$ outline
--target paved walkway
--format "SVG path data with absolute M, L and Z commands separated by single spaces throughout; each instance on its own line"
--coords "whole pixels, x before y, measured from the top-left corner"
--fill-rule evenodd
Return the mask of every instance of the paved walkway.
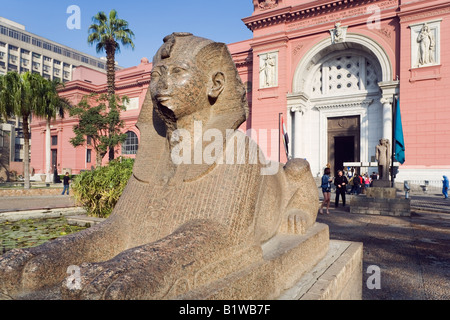
M 331 204 L 330 215 L 319 215 L 317 221 L 330 225 L 330 239 L 363 242 L 363 300 L 450 300 L 450 200 L 444 200 L 442 196 L 437 194 L 411 194 L 412 213 L 410 217 L 375 216 L 350 214 L 350 208 L 335 207 Z M 373 273 L 367 273 L 368 267 L 374 265 L 381 269 L 381 289 L 369 289 L 365 283 Z
M 363 300 L 421 300 L 450 300 L 450 200 L 444 200 L 440 194 L 411 194 L 412 213 L 411 217 L 393 217 L 360 215 L 350 214 L 349 208 L 331 208 L 331 215 L 318 215 L 318 222 L 327 224 L 330 228 L 330 238 L 335 239 L 359 242 L 363 242 L 364 246 L 363 271 Z M 0 212 L 53 208 L 71 207 L 75 204 L 69 196 L 53 196 L 0 198 Z M 366 285 L 367 278 L 371 275 L 366 272 L 371 264 L 379 267 L 381 271 L 381 289 L 368 289 Z M 349 195 L 346 203 L 350 203 Z M 335 198 L 332 194 L 332 203 Z
M 76 205 L 72 197 L 65 195 L 57 195 L 55 196 L 38 196 L 16 197 L 0 197 L 0 212 L 9 212 L 31 210 L 52 209 L 72 207 Z

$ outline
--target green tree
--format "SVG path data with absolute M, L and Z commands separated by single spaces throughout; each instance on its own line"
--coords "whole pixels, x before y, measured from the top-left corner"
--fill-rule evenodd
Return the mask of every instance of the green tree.
M 92 95 L 88 96 L 84 96 L 78 105 L 70 108 L 70 115 L 79 119 L 79 123 L 72 128 L 76 136 L 69 141 L 75 147 L 86 145 L 87 141 L 87 137 L 90 137 L 91 143 L 96 153 L 96 168 L 101 167 L 102 160 L 107 153 L 108 149 L 112 149 L 125 141 L 127 135 L 120 131 L 124 126 L 123 120 L 120 119 L 120 111 L 125 109 L 123 103 L 128 101 L 128 97 L 123 97 L 121 105 L 119 98 L 114 94 L 110 100 L 106 95 Z M 107 102 L 113 109 L 107 107 Z
M 45 144 L 46 156 L 46 182 L 51 182 L 51 175 L 52 171 L 51 164 L 51 144 L 50 125 L 51 121 L 59 116 L 60 118 L 64 118 L 66 110 L 69 110 L 70 106 L 70 102 L 65 98 L 59 96 L 58 90 L 64 86 L 61 81 L 56 79 L 52 80 L 48 80 L 42 77 L 42 82 L 40 88 L 40 99 L 35 114 L 40 117 L 45 118 L 46 122 Z
M 3 114 L 7 116 L 14 115 L 22 120 L 24 139 L 24 159 L 23 163 L 24 167 L 24 189 L 30 189 L 30 160 L 29 156 L 30 144 L 30 140 L 29 123 L 31 115 L 37 111 L 40 99 L 40 92 L 42 84 L 42 76 L 28 72 L 24 73 L 20 75 L 16 72 L 8 72 L 1 81 L 2 83 L 0 97 L 0 109 Z
M 88 43 L 92 45 L 96 43 L 96 49 L 97 53 L 105 51 L 106 53 L 107 65 L 107 89 L 108 99 L 112 99 L 112 97 L 115 93 L 115 56 L 116 52 L 120 52 L 120 43 L 125 47 L 130 46 L 133 50 L 135 46 L 133 42 L 134 34 L 127 21 L 119 18 L 116 10 L 112 9 L 108 17 L 103 11 L 99 12 L 92 18 L 93 24 L 91 24 L 88 30 L 89 34 L 88 39 Z M 109 151 L 109 160 L 114 160 L 114 150 L 112 147 Z M 110 103 L 110 112 L 114 112 L 114 103 Z
M 10 95 L 11 89 L 13 86 L 12 77 L 4 75 L 0 75 L 0 124 L 5 121 L 13 115 L 13 111 L 12 96 Z M 9 168 L 9 162 L 10 156 L 9 152 L 3 152 L 7 150 L 0 147 L 0 167 L 4 168 L 5 172 L 7 176 L 7 180 L 9 180 L 10 173 Z M 4 135 L 7 135 L 7 133 L 0 130 L 0 139 L 4 139 Z
M 0 75 L 0 122 L 6 121 L 9 117 L 13 116 L 14 111 L 13 104 L 13 98 L 11 94 L 12 90 L 15 86 L 16 78 L 9 74 L 6 75 Z

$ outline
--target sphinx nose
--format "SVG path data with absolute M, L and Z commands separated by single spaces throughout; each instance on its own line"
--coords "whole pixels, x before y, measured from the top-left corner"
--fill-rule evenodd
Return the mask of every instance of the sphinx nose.
M 159 81 L 158 79 L 157 87 L 159 91 L 165 91 L 169 90 L 171 81 L 167 74 L 164 74 L 160 76 Z

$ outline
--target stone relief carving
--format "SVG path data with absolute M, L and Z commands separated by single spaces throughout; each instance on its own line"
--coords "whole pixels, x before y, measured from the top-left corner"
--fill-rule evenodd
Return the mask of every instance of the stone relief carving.
M 277 53 L 268 53 L 260 56 L 260 87 L 263 88 L 272 87 L 277 85 Z
M 274 8 L 278 6 L 278 0 L 258 0 L 258 5 L 259 9 L 264 10 L 266 10 Z
M 434 59 L 435 41 L 433 33 L 431 31 L 429 26 L 425 23 L 422 28 L 416 41 L 419 43 L 419 65 L 425 65 L 435 63 Z
M 411 33 L 411 48 L 412 68 L 418 68 L 436 65 L 440 63 L 440 26 L 441 20 L 431 21 L 410 25 Z
M 332 44 L 338 43 L 345 42 L 347 31 L 348 27 L 343 27 L 342 28 L 341 23 L 336 23 L 335 26 L 335 28 L 330 30 Z
M 293 55 L 295 56 L 301 51 L 304 46 L 303 44 L 300 44 L 296 46 L 293 51 Z

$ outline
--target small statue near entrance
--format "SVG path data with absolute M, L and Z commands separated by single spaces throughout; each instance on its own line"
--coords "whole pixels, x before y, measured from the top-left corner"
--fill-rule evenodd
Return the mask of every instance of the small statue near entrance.
M 380 138 L 379 143 L 376 147 L 376 159 L 378 163 L 378 168 L 379 180 L 389 180 L 390 155 L 390 144 L 389 139 L 381 139 Z

